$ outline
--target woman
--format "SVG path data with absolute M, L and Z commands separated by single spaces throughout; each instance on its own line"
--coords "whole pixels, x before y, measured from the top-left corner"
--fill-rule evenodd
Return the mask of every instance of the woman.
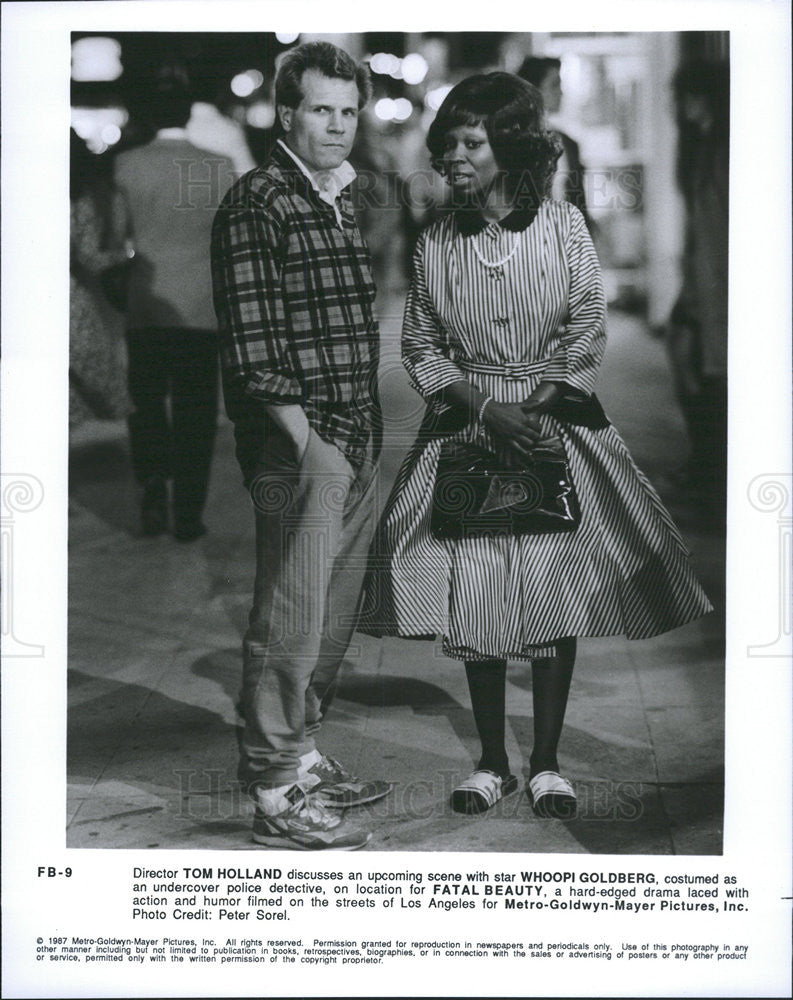
M 89 152 L 82 139 L 72 130 L 70 135 L 70 339 L 69 376 L 69 422 L 71 429 L 93 419 L 118 419 L 126 416 L 132 408 L 127 391 L 121 340 L 113 337 L 113 329 L 118 323 L 102 293 L 101 275 L 109 269 L 121 267 L 128 262 L 126 249 L 108 249 L 104 247 L 103 221 L 98 202 L 99 173 L 95 155 Z
M 384 514 L 374 559 L 382 572 L 370 575 L 363 621 L 370 632 L 410 637 L 442 632 L 445 654 L 464 661 L 482 753 L 477 769 L 451 795 L 455 811 L 481 812 L 518 787 L 505 751 L 505 673 L 507 660 L 530 660 L 533 666 L 534 744 L 530 759 L 529 796 L 537 815 L 567 817 L 576 809 L 574 788 L 559 773 L 557 752 L 579 636 L 625 635 L 635 639 L 658 634 L 705 614 L 711 608 L 689 565 L 685 546 L 665 509 L 591 394 L 605 343 L 605 304 L 598 262 L 581 213 L 573 205 L 544 198 L 559 154 L 557 141 L 544 127 L 541 97 L 534 86 L 501 72 L 467 78 L 449 93 L 428 133 L 427 143 L 435 163 L 452 187 L 456 210 L 425 229 L 417 245 L 403 328 L 403 360 L 413 383 L 430 404 L 418 438 L 402 466 Z M 538 441 L 562 439 L 581 510 L 580 525 L 570 532 L 438 540 L 431 531 L 434 483 L 442 444 L 451 440 L 478 444 L 520 466 Z

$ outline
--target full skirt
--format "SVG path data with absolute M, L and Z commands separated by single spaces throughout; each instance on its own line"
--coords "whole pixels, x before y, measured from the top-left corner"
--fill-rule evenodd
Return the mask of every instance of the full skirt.
M 555 641 L 567 637 L 623 636 L 633 639 L 651 637 L 696 619 L 713 609 L 693 572 L 686 547 L 676 527 L 652 486 L 635 464 L 613 425 L 597 429 L 560 422 L 544 415 L 544 431 L 562 437 L 581 510 L 581 522 L 573 532 L 439 541 L 430 534 L 433 487 L 443 437 L 420 435 L 400 469 L 375 540 L 366 586 L 360 628 L 369 634 L 414 637 L 442 633 L 445 654 L 463 660 L 490 658 L 530 659 L 553 654 Z

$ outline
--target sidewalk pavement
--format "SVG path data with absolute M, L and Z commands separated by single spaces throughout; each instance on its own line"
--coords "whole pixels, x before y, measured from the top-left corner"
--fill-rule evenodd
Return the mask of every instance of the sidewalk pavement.
M 724 546 L 720 531 L 700 522 L 676 497 L 672 478 L 685 459 L 686 439 L 673 397 L 662 346 L 634 318 L 612 316 L 610 344 L 599 391 L 606 410 L 677 519 L 716 611 L 705 619 L 651 640 L 582 639 L 560 751 L 561 770 L 577 787 L 581 807 L 576 821 L 535 819 L 524 792 L 532 725 L 530 669 L 511 663 L 508 674 L 508 748 L 514 772 L 524 776 L 519 791 L 480 818 L 457 816 L 448 805 L 450 791 L 475 765 L 477 743 L 462 665 L 442 656 L 439 643 L 355 636 L 334 705 L 325 724 L 322 749 L 362 776 L 388 778 L 396 784 L 390 797 L 349 814 L 373 833 L 369 851 L 467 851 L 638 854 L 720 854 L 723 802 Z M 123 424 L 83 427 L 71 450 L 67 844 L 71 847 L 260 850 L 250 839 L 251 804 L 241 796 L 235 780 L 240 647 L 253 579 L 253 516 L 235 464 L 231 426 L 221 417 L 207 515 L 208 536 L 190 545 L 178 545 L 170 537 L 138 538 L 138 513 Z M 383 401 L 387 419 L 382 494 L 386 494 L 421 412 L 398 361 L 398 304 L 383 310 Z

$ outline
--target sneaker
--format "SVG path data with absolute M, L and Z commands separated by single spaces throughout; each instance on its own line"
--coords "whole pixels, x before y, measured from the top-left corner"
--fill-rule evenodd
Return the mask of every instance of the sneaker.
M 362 848 L 369 842 L 371 835 L 364 831 L 351 829 L 342 823 L 340 816 L 329 813 L 320 802 L 309 796 L 296 784 L 286 790 L 282 797 L 284 809 L 274 814 L 266 813 L 258 806 L 255 812 L 253 826 L 253 840 L 257 843 L 269 847 L 302 850 L 352 851 Z
M 306 759 L 314 764 L 304 762 L 298 772 L 298 784 L 306 792 L 317 798 L 328 808 L 340 809 L 362 805 L 376 801 L 388 795 L 393 787 L 390 782 L 379 780 L 364 781 L 349 773 L 338 761 L 316 751 Z

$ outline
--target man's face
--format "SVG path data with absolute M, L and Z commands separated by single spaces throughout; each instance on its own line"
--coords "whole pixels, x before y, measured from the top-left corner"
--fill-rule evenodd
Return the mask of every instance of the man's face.
M 561 79 L 559 70 L 553 68 L 545 75 L 539 88 L 542 94 L 546 112 L 550 114 L 556 113 L 560 110 L 562 97 Z
M 284 130 L 286 143 L 312 172 L 331 169 L 340 166 L 350 153 L 356 133 L 358 121 L 358 90 L 356 82 L 327 77 L 310 68 L 303 73 L 301 84 L 303 98 L 297 108 L 279 107 L 279 113 Z

